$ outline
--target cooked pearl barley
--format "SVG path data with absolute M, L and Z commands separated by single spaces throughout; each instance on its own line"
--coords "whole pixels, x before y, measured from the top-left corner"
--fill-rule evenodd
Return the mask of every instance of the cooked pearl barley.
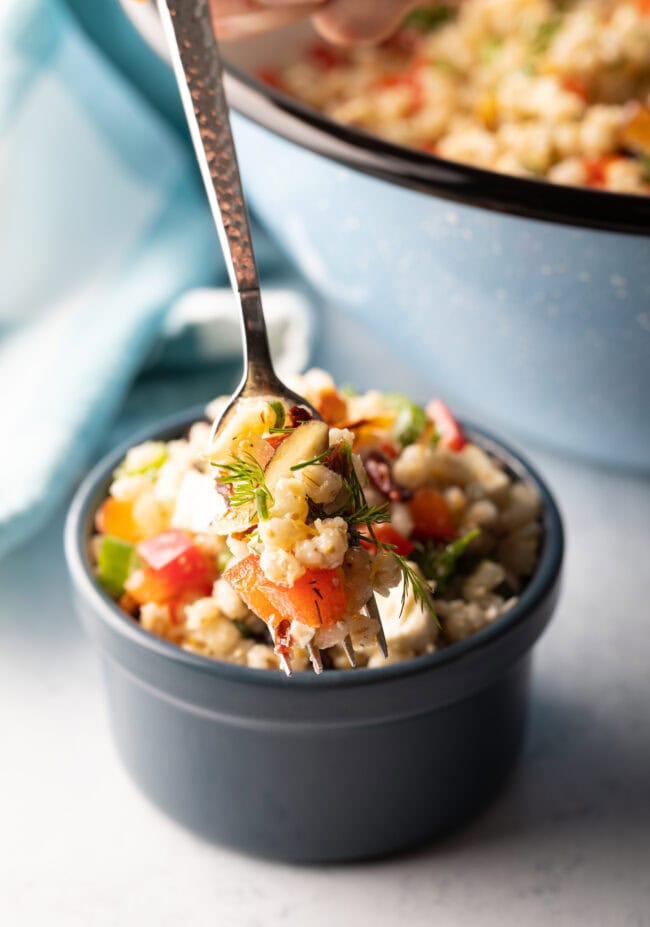
M 214 598 L 208 597 L 199 599 L 185 608 L 185 615 L 186 625 L 189 630 L 194 631 L 200 630 L 203 627 L 221 619 L 221 612 L 218 604 Z
M 214 585 L 212 593 L 214 600 L 220 611 L 227 618 L 241 620 L 245 618 L 249 613 L 248 608 L 241 598 L 225 579 L 218 579 Z
M 291 586 L 305 573 L 305 566 L 297 560 L 293 554 L 281 549 L 276 550 L 264 549 L 260 556 L 260 566 L 267 578 L 276 583 L 287 586 Z
M 467 444 L 460 453 L 465 463 L 470 467 L 473 477 L 482 487 L 485 494 L 489 496 L 495 501 L 501 502 L 507 495 L 510 484 L 510 479 L 503 469 L 495 462 L 489 456 L 483 449 L 471 444 Z
M 405 448 L 395 462 L 393 469 L 393 474 L 397 483 L 409 490 L 416 490 L 426 485 L 432 479 L 435 459 L 435 454 L 432 448 L 418 444 L 412 444 Z
M 298 478 L 280 478 L 276 484 L 274 490 L 274 503 L 272 509 L 273 516 L 285 517 L 304 522 L 308 514 L 308 505 L 303 483 Z
M 185 633 L 182 625 L 174 623 L 171 619 L 171 615 L 168 606 L 154 603 L 146 603 L 141 607 L 140 614 L 140 624 L 144 629 L 157 636 L 165 638 L 175 643 L 180 641 Z
M 247 652 L 247 665 L 252 668 L 275 670 L 279 668 L 279 662 L 278 658 L 271 647 L 261 644 L 256 644 Z
M 371 583 L 376 593 L 381 596 L 385 596 L 389 595 L 391 589 L 397 585 L 400 581 L 401 575 L 401 570 L 395 558 L 389 552 L 380 552 L 373 560 L 371 565 L 370 574 Z
M 333 569 L 341 565 L 348 547 L 347 533 L 348 529 L 347 524 L 341 517 L 329 519 L 316 519 L 312 526 L 315 532 L 314 536 L 298 542 L 295 547 L 295 555 L 297 560 L 306 567 L 312 569 Z
M 345 574 L 345 591 L 350 613 L 355 613 L 361 610 L 367 603 L 372 593 L 372 586 L 370 570 L 371 566 L 371 559 L 369 553 L 361 547 L 347 549 L 343 562 L 343 567 Z
M 495 528 L 499 519 L 499 511 L 496 505 L 488 499 L 482 499 L 471 504 L 467 509 L 463 518 L 463 524 L 467 526 L 475 526 L 483 528 Z
M 134 500 L 133 505 L 133 518 L 142 536 L 147 537 L 156 535 L 163 532 L 169 524 L 169 512 L 164 505 L 160 503 L 156 497 L 153 487 L 151 484 L 149 489 Z
M 322 464 L 315 464 L 298 471 L 303 490 L 312 501 L 318 504 L 325 505 L 333 501 L 343 486 L 343 481 L 340 475 Z
M 148 477 L 141 475 L 126 475 L 115 479 L 110 488 L 110 495 L 114 498 L 120 501 L 130 502 L 136 500 L 142 493 L 151 489 L 151 481 Z
M 164 442 L 155 441 L 147 441 L 132 448 L 127 452 L 123 466 L 127 473 L 135 474 L 157 465 L 167 456 L 167 449 Z
M 304 523 L 294 521 L 291 517 L 273 517 L 260 522 L 257 529 L 260 536 L 263 547 L 269 550 L 284 550 L 291 551 L 295 545 L 304 539 L 307 535 L 309 530 Z
M 500 542 L 497 552 L 498 560 L 503 564 L 504 568 L 522 576 L 527 576 L 532 573 L 537 562 L 538 551 L 541 528 L 538 522 L 532 521 L 517 529 Z
M 533 485 L 522 482 L 512 484 L 509 490 L 507 503 L 500 513 L 499 524 L 502 531 L 510 532 L 528 523 L 537 517 L 541 509 L 541 499 L 537 490 Z
M 484 560 L 476 569 L 465 581 L 462 588 L 463 596 L 468 600 L 472 600 L 477 599 L 491 592 L 503 582 L 506 574 L 504 569 L 501 565 L 489 560 Z
M 354 442 L 354 433 L 348 429 L 342 429 L 334 427 L 329 430 L 329 444 L 332 448 L 338 444 L 347 444 L 352 446 Z
M 460 641 L 479 631 L 489 622 L 481 606 L 475 602 L 468 602 L 461 599 L 449 601 L 441 601 L 436 604 L 439 617 L 443 620 L 443 626 L 446 638 L 451 642 Z
M 461 456 L 463 452 L 457 453 L 445 448 L 438 447 L 434 452 L 431 467 L 431 477 L 444 483 L 456 484 L 458 486 L 463 487 L 471 478 L 471 471 Z

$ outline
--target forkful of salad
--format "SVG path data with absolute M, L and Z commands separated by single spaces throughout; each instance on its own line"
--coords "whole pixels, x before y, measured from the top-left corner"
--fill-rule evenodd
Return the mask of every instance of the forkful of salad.
M 345 428 L 331 428 L 314 407 L 282 383 L 273 369 L 260 294 L 259 281 L 223 82 L 223 68 L 206 0 L 158 0 L 180 91 L 230 277 L 241 311 L 245 372 L 239 388 L 214 424 L 207 456 L 225 504 L 215 529 L 226 537 L 233 556 L 224 577 L 250 607 L 266 623 L 283 669 L 290 676 L 293 647 L 305 647 L 317 674 L 323 670 L 322 650 L 341 643 L 353 668 L 356 664 L 354 645 L 364 646 L 376 639 L 385 657 L 388 650 L 374 591 L 386 594 L 390 587 L 413 579 L 409 565 L 397 552 L 377 539 L 372 527 L 390 519 L 386 507 L 368 506 L 364 493 L 365 473 L 360 459 L 353 451 L 353 434 Z

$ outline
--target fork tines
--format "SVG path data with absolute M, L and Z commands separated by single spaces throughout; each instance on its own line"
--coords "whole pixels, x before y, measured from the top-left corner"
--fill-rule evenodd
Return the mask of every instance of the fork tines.
M 388 650 L 387 643 L 379 611 L 374 593 L 366 604 L 366 609 L 369 616 L 377 625 L 377 634 L 376 639 L 384 657 L 388 658 Z
M 342 645 L 347 657 L 350 664 L 351 668 L 355 669 L 357 664 L 356 660 L 356 656 L 353 645 L 352 640 L 349 634 L 343 639 Z
M 313 667 L 315 674 L 320 675 L 323 671 L 322 656 L 320 650 L 311 643 L 307 643 L 307 649 L 308 655 Z

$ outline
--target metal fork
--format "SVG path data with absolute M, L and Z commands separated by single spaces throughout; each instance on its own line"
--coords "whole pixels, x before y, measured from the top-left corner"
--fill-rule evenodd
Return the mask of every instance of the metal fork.
M 232 286 L 240 307 L 244 358 L 244 374 L 241 382 L 220 418 L 213 425 L 212 438 L 222 429 L 233 413 L 238 400 L 245 397 L 260 397 L 282 400 L 290 406 L 303 406 L 319 419 L 318 413 L 306 400 L 289 389 L 278 377 L 273 368 L 261 299 L 258 274 L 223 82 L 223 67 L 218 43 L 213 29 L 208 0 L 158 0 L 158 6 L 168 42 L 184 108 Z M 369 616 L 378 624 L 377 640 L 382 651 L 387 657 L 387 646 L 374 594 L 366 605 Z M 311 645 L 308 650 L 315 673 L 322 672 L 321 653 Z M 344 642 L 344 648 L 352 667 L 356 666 L 356 657 L 349 635 Z M 291 674 L 290 661 L 283 655 L 281 662 L 287 675 Z

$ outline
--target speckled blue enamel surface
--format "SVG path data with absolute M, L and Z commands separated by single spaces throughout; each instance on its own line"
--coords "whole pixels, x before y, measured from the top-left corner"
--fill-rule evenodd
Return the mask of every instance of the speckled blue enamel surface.
M 477 420 L 510 429 L 570 451 L 637 468 L 650 468 L 650 238 L 588 230 L 519 218 L 449 202 L 375 179 L 300 148 L 237 116 L 236 132 L 245 184 L 257 214 L 287 249 L 313 285 L 330 300 L 365 323 L 428 378 L 432 390 L 440 390 L 465 413 Z

